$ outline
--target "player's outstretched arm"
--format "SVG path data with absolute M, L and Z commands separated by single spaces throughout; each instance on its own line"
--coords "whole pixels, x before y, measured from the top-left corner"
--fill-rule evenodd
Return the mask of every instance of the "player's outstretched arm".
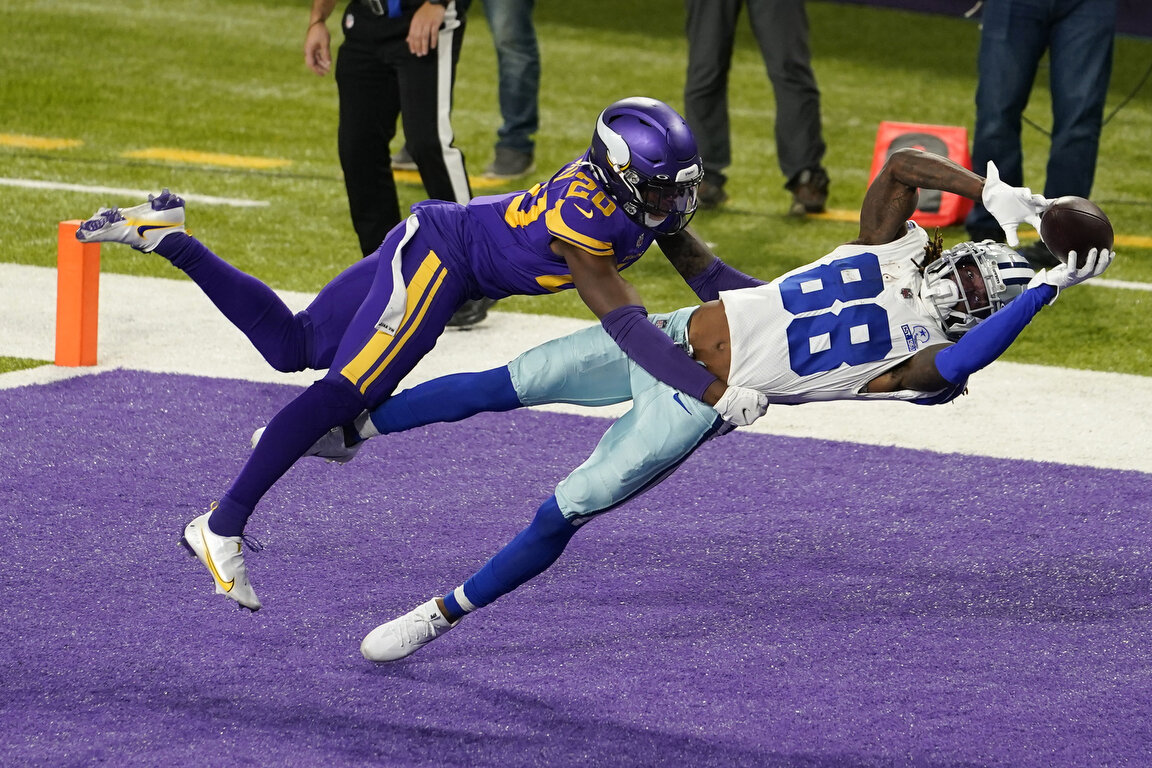
M 942 156 L 916 149 L 904 148 L 892 153 L 868 190 L 861 208 L 859 237 L 856 242 L 863 244 L 881 244 L 893 241 L 903 235 L 906 223 L 916 209 L 920 187 L 948 192 L 979 200 L 984 182 L 980 176 Z
M 1091 249 L 1083 265 L 1077 268 L 1063 264 L 1037 274 L 1024 292 L 990 317 L 982 321 L 966 333 L 954 344 L 937 345 L 922 350 L 900 365 L 869 383 L 868 391 L 896 391 L 904 389 L 926 392 L 935 392 L 963 383 L 973 374 L 1000 357 L 1041 309 L 1054 301 L 1060 290 L 1079 284 L 1104 272 L 1113 261 L 1113 254 L 1106 250 Z M 1073 252 L 1069 256 L 1069 263 L 1078 262 Z
M 1020 223 L 1028 223 L 1038 229 L 1041 215 L 1052 202 L 1039 195 L 1033 195 L 1028 188 L 1013 187 L 1001 181 L 995 165 L 989 162 L 986 179 L 944 157 L 913 148 L 904 148 L 893 153 L 869 188 L 861 210 L 859 244 L 878 244 L 890 242 L 903 234 L 905 223 L 916 209 L 920 188 L 939 190 L 981 201 L 1005 231 L 1010 246 L 1019 243 L 1015 233 Z
M 1026 290 L 1003 308 L 968 331 L 955 344 L 941 344 L 923 349 L 899 365 L 870 382 L 866 390 L 873 392 L 909 390 L 929 393 L 938 392 L 964 384 L 972 374 L 982 369 L 1001 356 L 1015 340 L 1035 315 L 1054 298 L 1054 288 L 1046 285 L 1033 290 Z

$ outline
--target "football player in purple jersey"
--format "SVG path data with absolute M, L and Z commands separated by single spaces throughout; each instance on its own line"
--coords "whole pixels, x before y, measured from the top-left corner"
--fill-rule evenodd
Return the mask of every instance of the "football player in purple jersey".
M 432 200 L 416 204 L 408 218 L 390 232 L 377 251 L 335 277 L 303 312 L 294 315 L 269 287 L 225 262 L 184 231 L 184 201 L 169 191 L 129 209 L 100 209 L 76 234 L 81 241 L 120 242 L 146 252 L 156 251 L 186 273 L 277 370 L 327 369 L 327 373 L 286 406 L 270 422 L 262 440 L 220 501 L 186 525 L 182 542 L 212 574 L 216 590 L 253 611 L 262 606 L 247 577 L 241 542 L 248 518 L 263 495 L 319 437 L 386 401 L 402 378 L 432 349 L 450 318 L 466 300 L 550 293 L 574 288 L 621 350 L 656 378 L 711 405 L 727 420 L 747 424 L 763 413 L 767 402 L 758 392 L 726 386 L 650 323 L 637 291 L 619 275 L 645 252 L 657 235 L 670 235 L 683 229 L 694 213 L 702 168 L 694 137 L 681 116 L 661 101 L 631 97 L 610 105 L 598 117 L 589 149 L 550 178 L 526 191 L 476 198 L 466 205 Z
M 893 154 L 868 190 L 862 207 L 859 238 L 766 284 L 722 264 L 688 229 L 660 238 L 661 248 L 704 303 L 652 318 L 652 323 L 722 381 L 756 390 L 771 402 L 794 404 L 825 400 L 902 400 L 929 405 L 947 402 L 964 393 L 969 376 L 999 357 L 1035 315 L 1064 289 L 1102 273 L 1112 261 L 1112 253 L 1093 249 L 1080 267 L 1061 266 L 1037 273 L 1014 251 L 999 242 L 963 243 L 947 250 L 911 220 L 921 186 L 981 199 L 1007 231 L 1026 221 L 1035 226 L 1051 201 L 1001 182 L 991 163 L 986 180 L 940 156 L 906 148 Z M 505 367 L 438 378 L 399 393 L 374 411 L 357 418 L 351 430 L 332 430 L 307 453 L 342 462 L 349 461 L 366 438 L 486 412 L 557 402 L 599 405 L 633 401 L 632 409 L 611 425 L 588 460 L 562 480 L 525 529 L 462 585 L 371 631 L 360 644 L 363 655 L 373 661 L 393 661 L 407 656 L 457 625 L 465 615 L 494 601 L 550 567 L 583 524 L 662 481 L 708 439 L 731 429 L 713 409 L 667 386 L 627 359 L 601 328 L 592 327 L 531 349 Z

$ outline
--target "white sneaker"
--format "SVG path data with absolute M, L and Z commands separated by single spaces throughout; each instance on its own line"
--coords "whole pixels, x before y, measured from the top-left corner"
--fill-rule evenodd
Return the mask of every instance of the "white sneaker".
M 314 443 L 303 455 L 320 457 L 329 462 L 344 464 L 352 460 L 361 447 L 362 442 L 349 447 L 345 444 L 343 427 L 339 426 L 333 428 Z M 254 432 L 251 438 L 251 447 L 254 449 L 262 437 L 266 427 L 261 427 Z
M 164 237 L 175 232 L 184 232 L 185 211 L 183 199 L 164 189 L 159 196 L 149 195 L 149 201 L 134 207 L 124 209 L 114 208 L 101 208 L 76 231 L 76 238 L 83 242 L 121 242 L 143 252 L 152 252 Z
M 455 622 L 449 622 L 440 611 L 436 599 L 432 599 L 401 617 L 379 626 L 366 635 L 361 644 L 361 653 L 367 660 L 379 662 L 399 660 L 410 655 L 459 624 L 459 619 Z
M 259 610 L 262 605 L 251 586 L 248 579 L 242 551 L 243 541 L 241 536 L 224 537 L 211 532 L 208 525 L 211 510 L 189 522 L 179 542 L 212 573 L 216 594 L 223 594 L 252 611 Z

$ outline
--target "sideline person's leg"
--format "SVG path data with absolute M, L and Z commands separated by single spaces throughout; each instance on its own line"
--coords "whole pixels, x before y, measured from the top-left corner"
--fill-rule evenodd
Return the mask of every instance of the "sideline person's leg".
M 1049 68 L 1053 118 L 1052 135 L 1044 189 L 1045 197 L 1053 198 L 1068 195 L 1090 197 L 1094 180 L 1106 98 L 1111 76 L 1117 4 L 1114 0 L 1083 0 L 1074 4 L 1076 8 L 1054 27 L 1049 48 Z
M 451 117 L 455 69 L 464 35 L 464 22 L 450 9 L 439 34 L 437 47 L 424 56 L 418 57 L 413 54 L 399 54 L 392 60 L 399 78 L 400 114 L 405 136 L 405 146 L 418 167 L 428 198 L 466 204 L 471 198 L 471 191 L 463 153 L 455 144 Z
M 538 96 L 541 66 L 536 33 L 532 18 L 535 0 L 484 0 L 483 5 L 497 55 L 498 73 L 498 100 L 503 123 L 497 132 L 498 136 L 496 147 L 505 147 L 530 157 L 534 155 L 534 136 L 538 129 Z
M 775 139 L 780 167 L 786 180 L 792 180 L 803 171 L 821 169 L 826 148 L 822 133 L 820 94 L 811 64 L 808 18 L 803 0 L 751 0 L 748 5 L 750 22 L 758 42 L 776 100 Z
M 389 154 L 389 145 L 394 137 L 401 103 L 396 70 L 388 61 L 385 51 L 405 45 L 402 41 L 384 43 L 347 36 L 337 55 L 335 78 L 339 94 L 338 151 L 348 199 L 350 215 L 363 255 L 367 256 L 375 251 L 390 230 L 403 220 Z
M 972 167 L 982 175 L 989 161 L 995 162 L 1001 179 L 1012 186 L 1022 186 L 1024 182 L 1021 124 L 1023 112 L 1028 102 L 1039 63 L 1047 43 L 1048 0 L 1035 0 L 1037 2 L 985 3 L 982 12 L 982 26 L 978 57 L 978 80 L 975 99 L 976 111 L 972 150 Z M 1000 226 L 978 199 L 965 221 L 969 236 L 975 240 L 992 239 L 1003 242 L 1004 236 Z
M 742 0 L 686 0 L 686 34 L 688 42 L 688 59 L 684 92 L 685 118 L 696 138 L 706 174 L 705 182 L 722 190 L 726 178 L 723 172 L 731 163 L 728 84 L 736 27 Z

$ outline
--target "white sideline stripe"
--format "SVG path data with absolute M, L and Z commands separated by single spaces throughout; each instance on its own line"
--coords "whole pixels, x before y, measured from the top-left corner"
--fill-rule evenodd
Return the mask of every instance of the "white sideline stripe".
M 1094 278 L 1085 285 L 1108 288 L 1152 291 L 1152 284 L 1146 283 L 1131 282 L 1101 278 Z
M 1075 370 L 1000 361 L 973 377 L 970 394 L 947 406 L 925 407 L 893 402 L 854 403 L 850 402 L 816 403 L 800 407 L 772 406 L 767 416 L 745 431 L 1001 458 L 1025 459 L 1152 473 L 1152 377 Z M 0 389 L 34 385 L 116 369 L 142 370 L 307 386 L 319 377 L 315 372 L 280 374 L 270 368 L 237 330 L 228 323 L 191 281 L 101 274 L 98 367 L 60 368 L 52 365 L 0 375 Z M 446 373 L 494 368 L 540 342 L 595 324 L 584 320 L 495 312 L 483 324 L 469 331 L 447 330 L 435 348 L 402 383 L 402 388 Z M 54 358 L 56 269 L 0 263 L 0 355 L 49 360 Z M 541 410 L 615 418 L 627 410 L 627 405 L 596 409 L 551 405 Z M 748 459 L 757 473 L 786 474 L 788 467 L 770 454 Z M 250 424 L 237 425 L 235 439 L 243 450 L 251 433 L 274 414 L 253 412 Z M 311 294 L 279 292 L 291 309 L 302 309 L 312 298 Z
M 155 194 L 160 190 L 143 190 L 102 186 L 84 185 L 37 180 L 6 178 L 0 177 L 0 186 L 6 186 L 36 189 L 46 189 L 87 193 L 106 194 L 146 199 L 149 194 Z M 234 207 L 265 207 L 269 205 L 269 201 L 262 201 L 219 197 L 179 192 L 180 196 L 187 201 L 215 205 L 222 205 Z

